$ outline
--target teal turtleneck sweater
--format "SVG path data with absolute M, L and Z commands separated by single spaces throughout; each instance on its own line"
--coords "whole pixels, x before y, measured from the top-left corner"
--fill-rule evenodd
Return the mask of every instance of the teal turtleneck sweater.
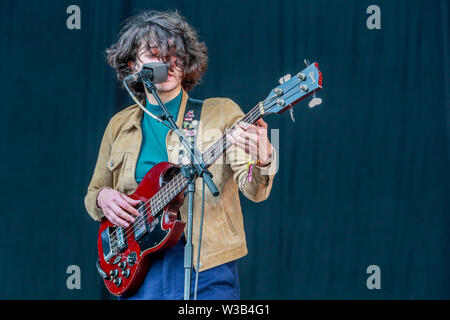
M 135 173 L 136 182 L 139 184 L 147 172 L 155 165 L 164 161 L 168 161 L 168 157 L 166 147 L 166 136 L 169 130 L 166 126 L 158 122 L 154 119 L 150 117 L 147 113 L 143 113 L 141 121 L 142 135 L 142 143 L 139 156 L 137 162 Z M 167 110 L 173 115 L 175 122 L 177 118 L 182 96 L 182 90 L 181 92 L 173 99 L 165 103 Z M 146 100 L 146 109 L 152 113 L 159 116 L 163 113 L 160 106 L 150 104 L 148 100 Z

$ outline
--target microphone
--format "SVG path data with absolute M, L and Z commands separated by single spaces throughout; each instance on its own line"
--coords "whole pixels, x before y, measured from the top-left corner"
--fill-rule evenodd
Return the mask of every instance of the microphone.
M 155 84 L 162 83 L 166 81 L 168 76 L 168 67 L 165 63 L 159 62 L 148 63 L 144 64 L 141 71 L 131 75 L 127 76 L 124 80 L 128 82 L 129 81 L 137 81 L 150 80 Z

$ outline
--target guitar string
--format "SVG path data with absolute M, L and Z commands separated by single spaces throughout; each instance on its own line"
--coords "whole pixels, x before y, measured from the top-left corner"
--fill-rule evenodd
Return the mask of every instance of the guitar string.
M 137 224 L 146 220 L 148 215 L 146 214 L 150 211 L 151 215 L 154 216 L 160 212 L 166 204 L 161 209 L 154 205 L 159 205 L 165 201 L 169 200 L 169 201 L 179 194 L 184 187 L 179 190 L 176 189 L 180 186 L 179 182 L 182 182 L 184 178 L 180 173 L 176 177 L 171 180 L 151 198 L 143 204 L 145 208 L 142 215 L 133 223 L 133 227 Z M 222 139 L 213 144 L 213 150 L 209 151 L 209 147 L 204 153 L 209 153 L 214 150 L 215 155 L 217 151 L 221 150 L 221 153 L 228 148 L 229 139 L 228 141 L 223 135 Z M 259 102 L 250 112 L 237 122 L 245 120 L 250 120 L 251 123 L 260 116 L 259 109 Z M 134 228 L 127 227 L 123 240 L 126 240 L 130 235 L 134 233 Z M 284 89 L 287 91 L 282 95 L 285 96 L 293 87 L 297 85 L 297 79 L 291 85 Z M 267 100 L 279 98 L 281 96 L 275 95 L 267 98 L 262 102 L 265 103 Z M 121 240 L 117 240 L 111 243 L 111 246 L 115 246 Z M 214 157 L 209 155 L 207 159 L 202 160 L 206 162 Z M 117 232 L 116 230 L 110 235 L 115 236 Z M 236 124 L 234 124 L 227 132 L 233 129 Z M 222 144 L 218 145 L 216 144 L 222 140 Z M 157 195 L 162 191 L 162 197 Z M 146 206 L 150 201 L 150 207 Z M 267 107 L 271 108 L 274 104 Z M 175 188 L 171 187 L 175 184 Z M 294 94 L 292 94 L 287 97 L 290 97 Z M 255 119 L 252 118 L 256 115 Z
M 163 187 L 151 198 L 140 206 L 146 207 L 141 213 L 132 226 L 128 226 L 123 238 L 125 241 L 134 231 L 132 227 L 137 226 L 135 225 L 146 220 L 148 216 L 147 213 L 150 212 L 152 216 L 154 216 L 159 213 L 162 208 L 154 207 L 159 204 L 159 205 L 165 201 L 170 200 L 177 196 L 182 189 L 178 190 L 179 186 L 179 182 L 182 182 L 179 177 L 184 178 L 181 174 L 179 174 L 171 180 Z M 211 153 L 215 155 L 217 151 L 221 151 L 220 155 L 224 149 L 227 150 L 229 141 L 224 134 L 224 136 L 212 145 L 213 150 L 209 151 L 210 147 L 204 153 L 208 154 L 208 158 L 203 160 L 205 163 L 215 157 L 210 155 Z M 256 104 L 250 112 L 241 119 L 237 121 L 237 123 L 241 121 L 252 122 L 258 118 L 261 114 L 259 108 L 260 103 Z M 300 80 L 297 76 L 295 81 L 283 90 L 283 97 L 295 87 Z M 282 97 L 276 94 L 267 98 L 262 102 L 265 103 L 269 100 L 272 100 L 267 107 L 269 109 L 274 105 L 273 100 Z M 111 234 L 112 237 L 117 236 L 117 230 L 114 230 Z M 114 246 L 121 240 L 117 240 L 111 243 L 111 246 Z M 227 132 L 232 130 L 236 124 L 234 124 Z M 222 145 L 218 144 L 222 139 Z M 288 98 L 295 94 L 295 93 L 288 96 Z M 147 206 L 148 202 L 151 205 Z M 256 115 L 255 119 L 252 118 Z M 161 193 L 161 195 L 157 194 Z
M 181 189 L 179 182 L 181 182 L 186 178 L 179 174 L 171 180 L 151 198 L 148 201 L 141 205 L 146 207 L 146 209 L 142 211 L 140 216 L 136 220 L 133 224 L 135 226 L 143 221 L 147 218 L 147 214 L 150 210 L 151 215 L 153 216 L 159 213 L 161 209 L 163 209 L 165 205 L 160 208 L 157 207 L 163 202 L 161 201 L 172 199 L 184 188 L 184 185 Z M 253 110 L 246 116 L 249 116 L 247 120 L 253 121 L 253 117 L 258 114 L 257 110 Z M 125 232 L 124 239 L 126 239 L 134 232 L 131 227 L 126 227 L 130 229 Z M 224 147 L 223 142 L 221 146 L 214 143 L 216 149 L 214 153 L 220 150 L 221 147 Z M 202 160 L 206 163 L 210 161 L 214 157 L 208 156 L 209 157 Z M 117 240 L 113 242 L 112 241 L 111 246 L 115 246 L 121 240 Z M 115 230 L 110 236 L 116 236 L 117 231 Z M 243 117 L 240 121 L 244 120 L 247 117 Z M 161 191 L 162 195 L 158 196 Z M 150 202 L 150 206 L 146 205 Z M 227 139 L 226 142 L 230 142 Z M 210 153 L 211 152 L 205 151 L 206 152 Z
M 248 114 L 238 121 L 246 120 L 245 117 L 251 118 L 258 113 L 259 109 L 257 108 L 258 106 L 257 104 Z M 213 151 L 217 151 L 220 150 L 216 147 L 223 147 L 223 143 L 222 146 L 218 146 L 217 143 L 221 141 L 219 139 L 217 142 L 212 145 L 216 150 Z M 211 147 L 203 153 L 210 153 L 214 150 L 209 150 Z M 276 96 L 271 96 L 273 97 L 269 97 L 264 101 L 278 97 Z M 287 91 L 290 91 L 290 87 L 294 86 L 295 84 L 295 83 L 288 87 L 289 90 Z M 223 135 L 222 140 L 226 140 Z M 235 126 L 233 124 L 233 126 L 230 130 Z M 254 119 L 250 120 L 253 121 Z M 204 159 L 203 159 L 204 161 L 206 160 Z
M 185 186 L 184 186 L 179 190 L 176 189 L 180 186 L 179 182 L 183 181 L 184 177 L 179 173 L 175 178 L 171 180 L 151 198 L 146 202 L 143 205 L 145 208 L 142 215 L 133 223 L 133 227 L 138 223 L 140 223 L 146 220 L 148 211 L 150 211 L 151 215 L 154 216 L 159 213 L 161 209 L 163 209 L 166 204 L 160 208 L 155 209 L 155 205 L 160 205 L 165 200 L 170 202 L 174 197 L 178 195 Z M 244 120 L 246 118 L 252 122 L 257 119 L 260 115 L 259 110 L 259 104 L 257 104 L 249 113 L 237 122 Z M 222 136 L 222 145 L 216 145 L 220 140 L 213 144 L 213 149 L 215 149 L 213 155 L 217 151 L 221 150 L 222 155 L 224 148 L 227 149 L 228 147 L 229 140 L 228 140 Z M 130 235 L 134 233 L 134 228 L 126 227 L 130 230 L 126 230 L 123 240 L 126 240 Z M 113 242 L 112 241 L 111 246 L 115 246 L 121 240 L 117 240 Z M 277 96 L 269 97 L 264 100 L 265 101 L 279 97 L 278 94 Z M 203 161 L 207 162 L 215 156 L 208 156 L 208 159 L 203 159 Z M 287 92 L 291 91 L 291 88 L 296 85 L 294 80 L 294 83 L 288 88 Z M 162 197 L 157 195 L 162 191 L 163 191 Z M 116 235 L 116 229 L 111 235 Z M 227 132 L 234 128 L 235 125 L 227 131 Z M 150 206 L 146 207 L 146 206 L 150 201 Z M 256 115 L 258 116 L 254 119 L 252 117 Z M 209 154 L 208 150 L 204 152 Z M 175 184 L 175 188 L 171 187 Z M 269 108 L 273 106 L 270 104 Z M 176 192 L 172 194 L 173 190 Z M 293 94 L 289 95 L 290 98 Z M 284 96 L 288 94 L 283 94 Z M 155 201 L 152 200 L 155 198 Z M 308 95 L 312 93 L 310 92 Z
M 187 181 L 182 175 L 179 174 L 171 180 L 149 200 L 140 206 L 146 206 L 146 209 L 141 212 L 143 214 L 139 216 L 133 224 L 135 226 L 139 224 L 147 218 L 148 210 L 151 214 L 153 216 L 159 213 L 161 209 L 163 209 L 165 205 L 161 206 L 161 203 L 166 200 L 170 200 L 177 195 L 184 187 L 180 187 L 179 182 L 183 182 L 183 179 Z M 246 120 L 254 121 L 253 117 L 258 114 L 257 109 L 253 108 L 251 112 L 250 112 L 245 116 L 240 121 L 244 120 L 246 118 L 250 118 Z M 124 238 L 127 239 L 134 231 L 130 228 L 125 233 Z M 216 143 L 212 144 L 215 145 L 214 151 L 218 151 L 220 147 L 224 147 L 223 142 L 221 146 Z M 207 158 L 202 161 L 209 162 L 212 158 L 209 152 Z M 121 240 L 117 240 L 113 242 L 112 241 L 111 246 L 115 246 Z M 112 237 L 116 236 L 117 230 L 110 234 Z M 157 195 L 162 191 L 162 197 Z M 150 206 L 146 205 L 150 202 Z M 159 208 L 160 205 L 162 208 Z

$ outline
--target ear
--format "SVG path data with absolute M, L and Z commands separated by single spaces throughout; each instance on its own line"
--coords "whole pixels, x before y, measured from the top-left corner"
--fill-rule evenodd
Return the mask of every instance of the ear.
M 136 67 L 134 62 L 130 61 L 128 63 L 128 67 L 134 72 L 136 72 L 136 68 L 135 70 Z

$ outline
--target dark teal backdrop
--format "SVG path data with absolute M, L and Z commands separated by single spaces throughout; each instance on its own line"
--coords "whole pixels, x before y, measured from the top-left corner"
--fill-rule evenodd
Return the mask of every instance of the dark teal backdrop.
M 280 129 L 279 168 L 269 200 L 255 205 L 242 197 L 249 254 L 239 261 L 242 299 L 450 299 L 449 114 L 449 1 L 343 1 L 307 0 L 277 1 L 17 1 L 7 0 L 0 3 L 1 109 L 1 202 L 0 245 L 2 249 L 0 264 L 1 288 L 0 298 L 55 299 L 109 299 L 95 270 L 97 225 L 85 212 L 83 198 L 93 170 L 102 134 L 110 117 L 132 102 L 119 87 L 104 58 L 104 49 L 113 42 L 123 20 L 140 9 L 178 9 L 197 30 L 209 49 L 209 68 L 202 84 L 191 93 L 194 98 L 229 97 L 247 111 L 268 94 L 280 76 L 302 70 L 304 56 L 319 62 L 324 77 L 323 105 L 311 110 L 303 103 L 296 106 L 296 124 L 291 123 L 288 113 L 266 117 L 271 129 Z M 74 3 L 81 7 L 81 30 L 68 30 L 66 8 Z M 375 3 L 381 8 L 381 30 L 368 30 L 366 8 Z M 81 290 L 69 290 L 66 286 L 68 265 L 78 265 L 81 269 Z M 381 270 L 381 290 L 368 290 L 366 267 L 377 264 Z

